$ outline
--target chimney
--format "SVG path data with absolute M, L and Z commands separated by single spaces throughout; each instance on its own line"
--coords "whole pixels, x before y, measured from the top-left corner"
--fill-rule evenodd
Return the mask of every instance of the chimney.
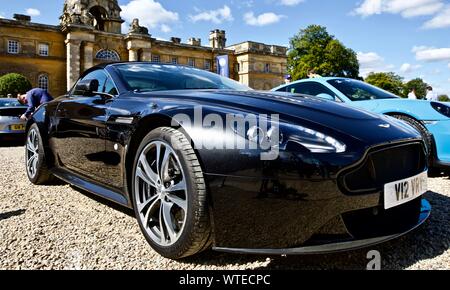
M 194 46 L 201 46 L 201 40 L 200 38 L 196 38 L 192 37 L 193 38 L 189 38 L 187 44 Z
M 175 37 L 171 37 L 171 42 L 175 43 L 176 44 L 180 44 L 181 42 L 181 38 Z
M 13 17 L 15 20 L 23 22 L 31 22 L 31 17 L 27 15 L 19 14 L 14 14 Z
M 224 49 L 226 46 L 226 31 L 217 29 L 210 32 L 209 41 L 210 39 L 210 46 L 215 49 Z

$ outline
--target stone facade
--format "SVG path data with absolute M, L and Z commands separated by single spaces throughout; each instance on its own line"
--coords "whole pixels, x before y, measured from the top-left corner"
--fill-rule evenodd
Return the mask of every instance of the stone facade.
M 216 57 L 228 54 L 230 77 L 255 89 L 265 90 L 282 84 L 287 65 L 286 48 L 254 42 L 246 42 L 226 47 L 226 32 L 222 30 L 211 30 L 209 37 L 209 46 L 202 46 L 201 39 L 193 37 L 183 44 L 179 38 L 174 37 L 169 41 L 163 41 L 152 37 L 147 28 L 140 26 L 138 18 L 133 21 L 127 34 L 121 34 L 122 20 L 120 16 L 121 10 L 116 0 L 66 0 L 64 6 L 59 26 L 32 23 L 29 18 L 22 15 L 15 15 L 15 20 L 0 19 L 0 75 L 11 72 L 16 72 L 27 76 L 35 87 L 45 84 L 45 75 L 47 79 L 48 88 L 54 96 L 63 94 L 70 89 L 83 71 L 103 62 L 120 61 L 148 61 L 186 65 L 217 72 Z

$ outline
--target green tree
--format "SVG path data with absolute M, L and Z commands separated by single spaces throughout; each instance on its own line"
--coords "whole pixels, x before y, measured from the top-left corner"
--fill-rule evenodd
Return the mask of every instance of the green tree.
M 409 93 L 410 92 L 414 89 L 416 90 L 416 95 L 418 98 L 419 99 L 424 99 L 426 96 L 427 92 L 426 87 L 427 89 L 428 84 L 424 82 L 421 78 L 418 78 L 411 80 L 405 84 L 405 91 L 403 95 L 404 96 L 406 97 Z
M 439 97 L 439 101 L 444 102 L 450 102 L 450 99 L 448 95 L 440 95 Z
M 22 75 L 15 73 L 9 73 L 11 74 L 7 74 L 0 77 L 0 97 L 6 97 L 10 94 L 14 97 L 16 97 L 18 93 L 25 93 L 32 88 L 32 86 L 30 82 L 27 78 Z
M 359 64 L 356 53 L 353 50 L 346 47 L 332 35 L 330 35 L 325 27 L 316 25 L 311 25 L 302 30 L 290 40 L 290 50 L 288 56 L 288 68 L 293 80 L 303 79 L 307 77 L 309 71 L 313 70 L 318 74 L 325 76 L 347 77 L 352 78 L 358 78 L 359 74 Z
M 404 95 L 405 87 L 403 83 L 403 77 L 399 76 L 392 72 L 386 73 L 371 73 L 366 77 L 365 81 L 368 83 L 378 87 L 399 96 L 405 97 Z

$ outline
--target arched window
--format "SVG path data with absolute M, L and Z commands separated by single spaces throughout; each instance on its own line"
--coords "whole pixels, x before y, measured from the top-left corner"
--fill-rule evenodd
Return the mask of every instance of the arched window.
M 96 59 L 98 59 L 108 61 L 120 61 L 120 57 L 119 57 L 118 53 L 112 50 L 100 50 L 96 55 Z
M 49 78 L 47 74 L 40 74 L 38 77 L 38 87 L 45 90 L 48 90 L 49 86 Z

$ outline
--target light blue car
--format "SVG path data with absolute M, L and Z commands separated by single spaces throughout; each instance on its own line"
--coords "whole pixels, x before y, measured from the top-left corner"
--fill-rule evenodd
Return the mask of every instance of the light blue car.
M 450 108 L 449 104 L 419 100 L 403 99 L 397 96 L 361 81 L 351 79 L 330 77 L 328 78 L 319 78 L 307 79 L 298 81 L 278 87 L 272 90 L 273 91 L 296 93 L 310 95 L 343 103 L 366 110 L 391 116 L 405 121 L 417 129 L 422 135 L 429 151 L 431 167 L 437 168 L 450 169 Z

